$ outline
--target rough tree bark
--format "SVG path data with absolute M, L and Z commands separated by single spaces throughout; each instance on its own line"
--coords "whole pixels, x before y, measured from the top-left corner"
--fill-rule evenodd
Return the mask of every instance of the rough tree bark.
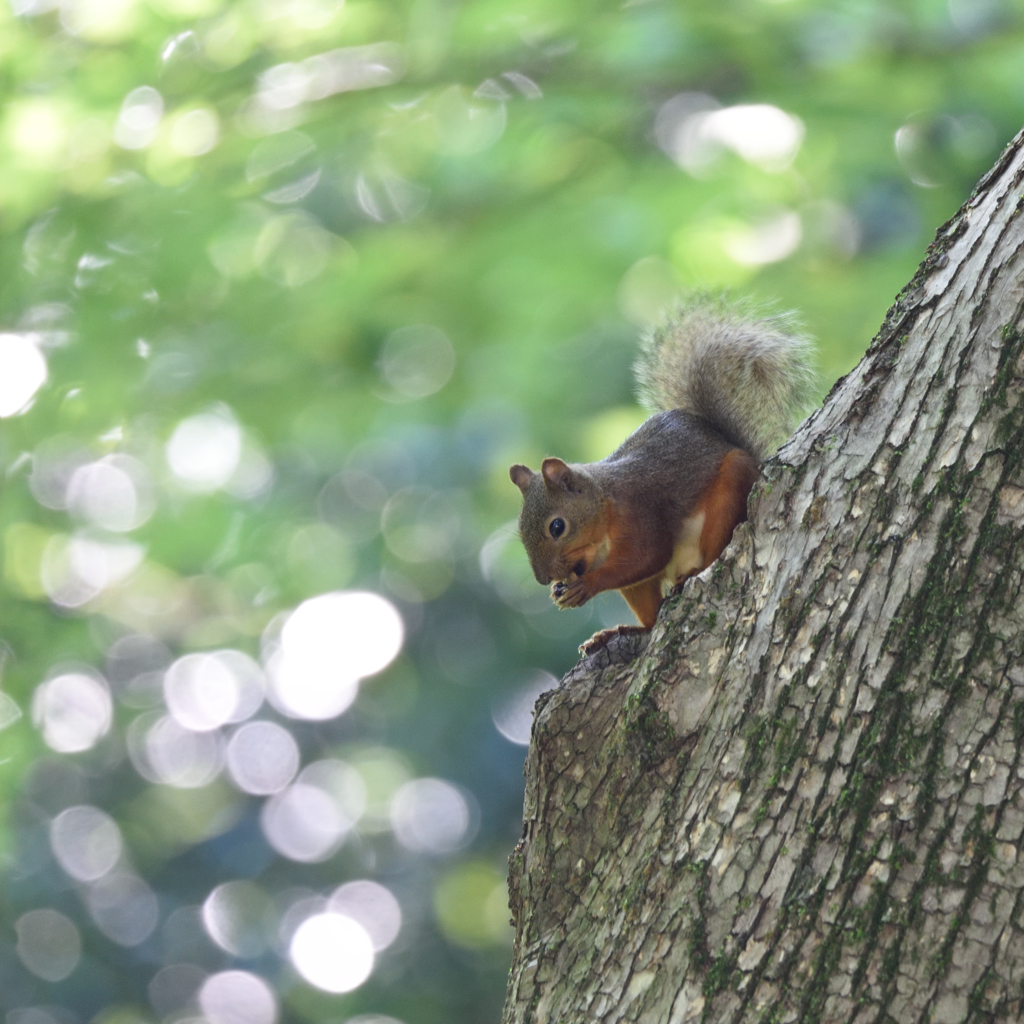
M 504 1022 L 905 1022 L 940 1023 L 1024 1019 L 1024 603 L 1019 595 L 1024 577 L 1024 271 L 1024 132 L 1020 133 L 955 217 L 940 230 L 916 276 L 898 298 L 865 357 L 768 466 L 751 500 L 751 515 L 721 560 L 668 601 L 649 640 L 628 637 L 582 663 L 539 702 L 528 759 L 524 835 L 512 858 L 510 882 L 516 937 Z

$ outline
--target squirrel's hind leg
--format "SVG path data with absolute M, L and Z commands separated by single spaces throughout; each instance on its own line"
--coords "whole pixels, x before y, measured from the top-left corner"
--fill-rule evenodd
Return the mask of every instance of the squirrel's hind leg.
M 658 575 L 629 586 L 621 588 L 620 592 L 627 603 L 640 621 L 644 629 L 651 629 L 656 621 L 659 609 L 664 600 L 662 592 L 662 576 Z

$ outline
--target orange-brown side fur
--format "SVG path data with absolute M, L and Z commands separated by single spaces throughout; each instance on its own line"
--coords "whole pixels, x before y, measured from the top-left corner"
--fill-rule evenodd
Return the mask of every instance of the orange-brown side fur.
M 624 585 L 632 586 L 639 575 L 642 580 L 659 572 L 667 560 L 667 554 L 656 545 L 644 543 L 647 538 L 637 533 L 633 524 L 620 513 L 613 502 L 606 502 L 602 532 L 608 543 L 608 553 L 604 563 L 586 572 L 581 581 L 590 596 L 611 589 L 623 589 Z
M 757 463 L 747 452 L 737 448 L 729 452 L 722 461 L 715 479 L 700 501 L 697 510 L 705 513 L 704 525 L 700 538 L 700 550 L 704 569 L 717 559 L 729 542 L 736 526 L 746 520 L 747 500 L 752 486 L 758 475 Z
M 749 454 L 741 449 L 732 449 L 722 460 L 714 478 L 689 520 L 702 516 L 704 523 L 698 541 L 701 563 L 681 578 L 700 572 L 717 559 L 729 542 L 736 526 L 746 519 L 746 509 L 749 492 L 758 474 L 757 464 Z M 620 589 L 620 592 L 645 628 L 652 628 L 663 600 L 661 574 Z M 623 554 L 621 540 L 617 547 L 613 544 L 612 557 Z M 669 580 L 670 585 L 682 580 Z

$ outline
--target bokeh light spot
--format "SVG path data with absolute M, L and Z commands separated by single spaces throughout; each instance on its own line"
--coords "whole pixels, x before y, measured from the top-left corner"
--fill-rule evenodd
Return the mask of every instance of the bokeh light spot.
M 256 270 L 254 251 L 256 241 L 267 219 L 266 211 L 254 204 L 240 204 L 235 208 L 234 216 L 207 244 L 207 256 L 219 273 L 230 279 L 242 279 Z
M 0 418 L 13 416 L 26 410 L 37 392 L 47 379 L 47 363 L 33 336 L 24 334 L 0 333 Z
M 463 847 L 472 839 L 476 824 L 474 811 L 463 791 L 445 780 L 434 778 L 420 778 L 406 783 L 395 793 L 390 809 L 392 825 L 399 842 L 410 850 L 436 854 L 452 853 Z
M 222 661 L 210 654 L 190 654 L 176 660 L 165 673 L 163 685 L 165 700 L 171 715 L 185 728 L 199 732 L 215 729 L 229 722 L 235 713 L 239 703 L 240 689 L 236 677 Z
M 17 936 L 16 952 L 27 969 L 41 979 L 51 982 L 61 981 L 69 976 L 78 964 L 81 954 L 81 941 L 78 929 L 72 921 L 64 915 L 52 909 L 31 910 L 18 918 L 14 928 Z
M 429 199 L 430 191 L 424 186 L 383 170 L 365 172 L 358 175 L 355 187 L 355 197 L 358 204 L 367 216 L 379 223 L 410 220 L 423 211 Z
M 210 1024 L 274 1024 L 277 1018 L 277 1007 L 274 995 L 268 984 L 261 978 L 248 972 L 235 970 L 214 974 L 205 981 L 199 991 L 199 1005 Z
M 382 671 L 397 655 L 405 638 L 401 616 L 389 601 L 373 592 L 329 592 L 304 602 L 289 616 L 282 629 L 279 645 L 270 658 L 271 698 L 277 709 L 292 717 L 319 720 L 333 718 L 343 712 L 355 698 L 359 679 Z
M 238 465 L 242 449 L 242 433 L 237 421 L 225 406 L 215 410 L 188 418 L 178 424 L 166 446 L 166 457 L 171 470 L 181 483 L 189 489 L 202 493 L 215 491 L 227 483 Z
M 207 107 L 196 107 L 191 109 L 175 114 L 169 130 L 169 145 L 174 152 L 183 157 L 196 157 L 211 151 L 217 144 L 219 137 L 219 121 L 215 112 Z
M 157 90 L 149 86 L 142 86 L 131 91 L 124 99 L 113 132 L 113 138 L 116 144 L 124 149 L 133 150 L 145 148 L 155 139 L 164 109 L 163 98 Z
M 64 810 L 54 818 L 50 825 L 49 834 L 51 848 L 58 862 L 67 874 L 79 881 L 95 881 L 109 872 L 119 860 L 122 852 L 122 839 L 118 824 L 107 814 L 95 806 L 79 805 Z
M 475 948 L 510 943 L 512 936 L 509 920 L 507 884 L 503 874 L 487 861 L 468 861 L 455 867 L 442 878 L 434 893 L 434 909 L 442 931 L 449 940 L 460 946 Z
M 137 23 L 136 9 L 138 0 L 65 0 L 59 5 L 62 25 L 69 33 L 98 42 L 111 43 L 127 38 L 134 30 Z
M 261 814 L 261 825 L 270 845 L 285 857 L 301 862 L 313 862 L 325 860 L 335 852 L 364 813 L 367 801 L 366 789 L 361 774 L 348 764 L 335 759 L 325 759 L 309 765 L 299 774 L 296 784 L 266 803 Z
M 529 682 L 494 702 L 492 706 L 492 720 L 496 728 L 506 739 L 515 744 L 525 746 L 529 743 L 536 701 L 541 694 L 556 687 L 559 681 L 551 674 L 545 671 L 538 671 Z
M 71 672 L 56 676 L 37 687 L 33 697 L 32 713 L 34 722 L 42 731 L 44 741 L 52 749 L 61 753 L 73 753 L 90 749 L 108 732 L 112 719 L 112 700 L 106 683 L 99 675 L 82 672 Z
M 478 560 L 481 574 L 503 602 L 524 613 L 539 614 L 546 612 L 550 604 L 547 594 L 537 586 L 524 549 L 519 539 L 517 523 L 513 520 L 504 524 L 493 532 L 481 546 Z
M 115 542 L 99 541 L 87 536 L 58 534 L 51 537 L 44 548 L 40 565 L 40 581 L 45 592 L 53 603 L 64 608 L 78 608 L 100 595 L 105 589 L 126 579 L 140 566 L 146 551 L 141 545 L 127 541 Z
M 400 558 L 409 563 L 424 563 L 443 559 L 449 556 L 463 529 L 464 509 L 459 499 L 459 492 L 438 492 L 427 488 L 412 487 L 404 488 L 390 497 L 381 513 L 381 526 L 388 548 Z
M 251 958 L 265 952 L 272 929 L 272 917 L 273 905 L 265 892 L 252 881 L 224 882 L 212 891 L 203 904 L 203 924 L 209 936 L 221 949 L 233 955 Z
M 334 891 L 328 903 L 328 909 L 354 920 L 366 930 L 375 951 L 379 952 L 391 945 L 397 937 L 401 928 L 402 916 L 400 905 L 389 889 L 371 880 L 358 880 L 344 884 Z
M 134 947 L 145 941 L 154 931 L 159 919 L 158 899 L 146 882 L 134 874 L 126 872 L 114 872 L 95 882 L 89 889 L 86 902 L 93 920 L 97 927 L 105 936 L 121 946 Z
M 334 237 L 308 214 L 296 212 L 275 217 L 264 225 L 255 243 L 254 256 L 256 264 L 262 274 L 271 281 L 287 288 L 296 288 L 316 278 L 325 268 L 335 243 Z
M 149 1002 L 159 1017 L 163 1018 L 192 1006 L 197 994 L 207 977 L 207 973 L 197 966 L 189 963 L 175 963 L 164 967 L 155 974 L 148 985 Z
M 335 802 L 328 793 L 316 786 L 298 783 L 267 800 L 261 813 L 260 823 L 268 842 L 281 855 L 298 862 L 315 862 L 327 859 L 337 848 L 346 831 L 346 823 Z
M 439 391 L 450 379 L 456 364 L 456 355 L 450 340 L 440 329 L 426 324 L 399 328 L 388 335 L 381 349 L 378 365 L 384 380 L 391 386 L 395 397 L 405 400 L 414 400 L 426 397 Z
M 225 951 L 239 957 L 252 958 L 260 955 L 266 950 L 271 929 L 273 905 L 264 890 L 251 881 L 237 880 L 218 885 L 206 899 L 202 908 L 202 918 L 204 926 L 211 939 Z
M 70 477 L 63 505 L 79 518 L 101 529 L 118 533 L 134 530 L 149 519 L 156 507 L 147 470 L 141 462 L 129 456 L 113 455 L 76 468 Z
M 452 85 L 439 94 L 434 105 L 434 118 L 437 131 L 439 149 L 446 153 L 463 156 L 480 152 L 495 144 L 504 132 L 507 122 L 507 113 L 505 104 L 499 101 L 473 98 L 462 86 Z
M 66 112 L 61 109 L 61 105 L 47 98 L 38 97 L 8 103 L 7 108 L 8 121 L 7 132 L 14 149 L 26 164 L 42 170 L 50 170 L 58 166 L 64 157 L 68 135 Z
M 37 1006 L 31 1007 L 19 1007 L 7 1012 L 4 1024 L 68 1024 L 66 1019 L 62 1013 L 60 1021 L 54 1014 L 53 1007 L 45 1008 Z M 135 1022 L 126 1022 L 126 1024 L 135 1024 Z
M 317 787 L 329 794 L 334 801 L 342 817 L 346 829 L 354 825 L 362 816 L 367 806 L 367 794 L 362 774 L 350 765 L 338 759 L 330 758 L 314 762 L 302 770 L 297 779 L 303 784 Z
M 316 155 L 317 148 L 313 141 L 305 134 L 297 131 L 286 131 L 269 137 L 263 140 L 254 148 L 245 165 L 246 179 L 251 183 L 262 184 L 282 173 L 287 172 L 298 166 L 308 165 L 308 161 Z
M 796 155 L 804 137 L 804 125 L 799 118 L 769 104 L 745 104 L 723 108 L 713 97 L 699 93 L 681 93 L 666 101 L 659 110 L 655 124 L 655 134 L 661 148 L 688 172 L 698 177 L 706 175 L 715 165 L 724 149 L 731 150 L 747 162 L 765 171 L 777 172 L 789 167 Z
M 374 952 L 372 940 L 363 926 L 345 915 L 328 912 L 310 917 L 299 926 L 292 939 L 289 951 L 290 958 L 298 973 L 308 982 L 321 990 L 333 993 L 351 992 L 365 982 L 372 972 L 374 964 Z
M 212 652 L 212 656 L 233 675 L 237 689 L 236 707 L 227 722 L 235 723 L 245 721 L 258 711 L 263 702 L 266 688 L 266 679 L 261 666 L 245 653 L 229 648 Z
M 792 162 L 803 140 L 804 127 L 800 119 L 774 106 L 766 104 L 747 104 L 723 108 L 707 114 L 702 129 L 705 136 L 732 150 L 743 159 L 766 170 L 782 170 Z
M 670 263 L 660 257 L 648 256 L 637 261 L 626 271 L 619 284 L 617 297 L 620 310 L 629 321 L 643 327 L 656 321 L 679 295 L 680 285 L 678 275 Z
M 260 497 L 268 492 L 274 480 L 274 466 L 262 448 L 250 436 L 243 436 L 242 446 L 237 466 L 225 485 L 225 490 L 233 496 L 243 500 L 250 500 Z
M 727 235 L 723 240 L 723 246 L 727 254 L 740 265 L 757 266 L 777 262 L 789 256 L 799 247 L 803 233 L 801 218 L 794 210 L 783 210 L 775 215 L 749 226 L 745 226 Z
M 242 791 L 256 795 L 267 795 L 279 792 L 291 782 L 298 770 L 300 757 L 297 743 L 287 730 L 273 722 L 259 721 L 247 723 L 237 730 L 228 742 L 226 753 L 226 762 L 230 778 Z
M 151 782 L 164 784 L 184 789 L 199 788 L 208 784 L 219 774 L 223 763 L 223 740 L 219 733 L 213 731 L 197 732 L 187 729 L 171 716 L 155 718 L 148 714 L 137 719 L 129 726 L 127 737 L 128 752 L 133 765 L 142 777 Z

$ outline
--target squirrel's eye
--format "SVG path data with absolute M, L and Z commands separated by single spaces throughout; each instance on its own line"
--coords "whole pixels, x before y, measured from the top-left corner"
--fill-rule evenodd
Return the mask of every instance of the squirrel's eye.
M 565 531 L 566 525 L 563 519 L 559 518 L 554 518 L 549 525 L 549 532 L 554 539 L 558 539 Z

